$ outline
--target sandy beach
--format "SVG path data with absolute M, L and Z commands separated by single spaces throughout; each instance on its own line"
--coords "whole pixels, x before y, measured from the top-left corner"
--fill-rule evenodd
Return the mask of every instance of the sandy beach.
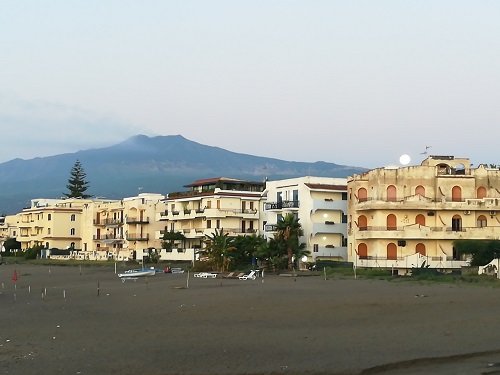
M 7 264 L 0 267 L 0 374 L 118 374 L 122 375 L 285 374 L 500 374 L 500 344 L 497 331 L 500 326 L 496 319 L 500 310 L 500 289 L 473 285 L 424 284 L 375 280 L 325 278 L 318 276 L 293 278 L 271 275 L 253 280 L 188 278 L 188 274 L 161 274 L 122 283 L 112 267 L 44 266 Z M 12 280 L 15 271 L 18 276 L 17 282 Z

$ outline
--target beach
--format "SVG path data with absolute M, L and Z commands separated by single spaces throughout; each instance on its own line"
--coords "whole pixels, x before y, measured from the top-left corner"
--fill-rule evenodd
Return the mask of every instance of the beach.
M 500 373 L 500 348 L 497 317 L 500 310 L 500 289 L 466 284 L 429 284 L 343 277 L 326 279 L 321 276 L 297 277 L 270 275 L 252 280 L 194 278 L 192 274 L 162 274 L 122 282 L 115 273 L 115 267 L 44 266 L 7 264 L 0 266 L 0 374 L 163 374 L 167 375 L 288 374 L 465 374 Z

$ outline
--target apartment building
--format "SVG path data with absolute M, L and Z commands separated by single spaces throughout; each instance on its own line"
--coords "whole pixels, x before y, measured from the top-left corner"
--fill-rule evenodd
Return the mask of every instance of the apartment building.
M 264 193 L 266 199 L 263 204 L 264 220 L 263 225 L 265 237 L 272 237 L 276 230 L 276 223 L 289 213 L 296 215 L 302 227 L 304 234 L 300 241 L 306 244 L 306 249 L 311 253 L 306 261 L 325 260 L 347 261 L 347 179 L 341 178 L 315 177 L 308 176 L 304 177 L 273 181 L 267 181 Z
M 500 235 L 500 171 L 483 165 L 472 168 L 469 159 L 450 156 L 430 156 L 418 166 L 392 166 L 371 170 L 365 173 L 348 178 L 348 258 L 358 267 L 373 267 L 392 268 L 403 274 L 413 267 L 427 267 L 446 269 L 458 269 L 467 264 L 467 260 L 457 254 L 453 246 L 454 240 L 467 239 L 498 239 Z
M 101 201 L 96 201 L 86 206 L 83 213 L 82 242 L 82 250 L 79 254 L 79 258 L 100 260 L 111 259 L 121 260 L 141 258 L 150 248 L 161 248 L 161 238 L 156 234 L 160 232 L 161 224 L 155 220 L 158 205 L 166 196 L 152 193 L 142 193 L 137 196 L 125 198 L 121 200 Z
M 16 218 L 9 220 L 12 228 L 17 226 L 17 233 L 16 238 L 21 244 L 21 248 L 23 251 L 36 246 L 42 246 L 47 249 L 52 248 L 67 249 L 65 248 L 80 249 L 82 244 L 81 229 L 82 222 L 81 218 L 83 207 L 93 201 L 82 199 L 32 199 L 30 208 L 23 209 L 19 214 L 11 216 Z
M 261 234 L 259 228 L 260 212 L 259 208 L 265 183 L 220 177 L 200 180 L 184 186 L 190 190 L 184 192 L 170 193 L 163 203 L 163 210 L 158 212 L 158 220 L 162 222 L 163 228 L 160 233 L 161 237 L 166 231 L 181 232 L 187 240 L 175 244 L 181 249 L 193 249 L 202 247 L 202 242 L 206 235 L 211 235 L 216 229 L 221 230 L 233 237 L 248 234 Z

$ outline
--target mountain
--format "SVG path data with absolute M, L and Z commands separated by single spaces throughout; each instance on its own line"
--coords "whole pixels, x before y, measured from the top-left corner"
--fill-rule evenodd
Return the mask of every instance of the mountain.
M 355 173 L 362 173 L 367 169 L 359 167 L 352 167 L 323 162 L 308 163 L 287 161 L 232 152 L 216 147 L 204 145 L 188 140 L 180 135 L 149 137 L 142 135 L 137 135 L 113 146 L 97 149 L 92 149 L 29 160 L 15 159 L 0 164 L 0 214 L 14 214 L 29 206 L 32 198 L 59 198 L 67 191 L 66 187 L 71 169 L 78 159 L 81 163 L 86 173 L 89 186 L 87 193 L 97 196 L 115 199 L 134 196 L 141 192 L 146 192 L 166 194 L 172 192 L 185 190 L 183 186 L 199 179 L 223 176 L 258 181 L 268 178 L 272 180 L 306 176 L 346 177 Z

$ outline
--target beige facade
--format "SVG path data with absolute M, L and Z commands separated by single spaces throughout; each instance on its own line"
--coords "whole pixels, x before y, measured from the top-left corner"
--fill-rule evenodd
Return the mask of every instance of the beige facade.
M 166 197 L 160 194 L 142 193 L 135 197 L 131 197 L 120 200 L 96 202 L 85 207 L 83 214 L 83 236 L 81 252 L 79 252 L 79 258 L 100 260 L 111 259 L 121 260 L 141 258 L 145 249 L 154 248 L 161 248 L 161 241 L 159 235 L 161 224 L 155 220 L 158 204 Z
M 453 242 L 460 239 L 497 239 L 500 235 L 500 170 L 490 169 L 483 165 L 472 169 L 469 159 L 450 156 L 430 156 L 419 166 L 393 167 L 379 168 L 348 178 L 348 258 L 358 267 L 383 267 L 399 269 L 404 271 L 413 267 L 430 266 L 435 268 L 456 269 L 468 263 L 454 251 Z
M 68 248 L 77 249 L 81 248 L 81 235 L 82 211 L 84 206 L 92 202 L 91 200 L 77 199 L 33 199 L 31 202 L 31 207 L 23 210 L 18 214 L 13 216 L 17 219 L 12 220 L 12 225 L 17 227 L 17 233 L 16 238 L 21 244 L 21 249 L 24 250 L 37 246 L 42 246 L 47 249 L 52 248 L 64 249 Z
M 241 180 L 221 177 L 196 181 L 186 187 L 190 189 L 185 192 L 169 194 L 163 203 L 163 209 L 158 212 L 158 220 L 164 224 L 160 234 L 162 236 L 166 231 L 181 232 L 186 238 L 183 244 L 179 242 L 176 246 L 189 249 L 202 247 L 202 242 L 206 235 L 210 235 L 217 229 L 221 230 L 233 237 L 248 234 L 262 234 L 259 229 L 261 193 L 264 188 L 264 183 Z
M 307 176 L 304 177 L 274 181 L 267 181 L 265 193 L 266 200 L 263 206 L 265 221 L 265 237 L 271 237 L 275 234 L 276 223 L 289 213 L 296 215 L 302 227 L 304 234 L 300 241 L 306 244 L 306 250 L 311 253 L 307 261 L 324 260 L 347 261 L 347 179 L 341 178 L 315 177 Z

